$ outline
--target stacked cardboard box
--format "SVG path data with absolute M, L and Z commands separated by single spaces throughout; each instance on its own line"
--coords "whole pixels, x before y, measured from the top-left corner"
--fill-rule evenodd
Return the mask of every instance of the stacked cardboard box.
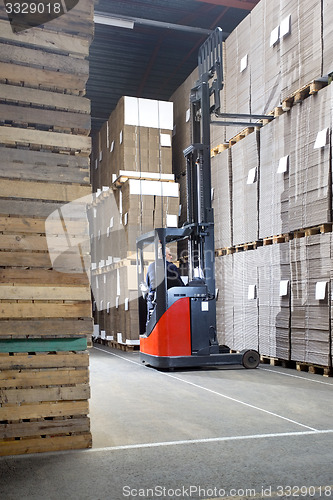
M 233 244 L 236 245 L 257 241 L 258 237 L 258 187 L 259 171 L 258 138 L 255 132 L 234 145 L 231 149 L 232 181 L 232 195 L 233 235 Z
M 327 233 L 293 240 L 290 244 L 291 264 L 291 359 L 327 366 L 331 363 L 330 354 L 330 294 L 331 246 L 331 234 Z
M 0 122 L 0 178 L 1 285 L 0 290 L 0 366 L 1 372 L 0 451 L 1 455 L 87 447 L 91 446 L 88 412 L 89 387 L 87 341 L 92 332 L 91 303 L 89 280 L 85 272 L 89 267 L 89 256 L 85 247 L 88 231 L 84 202 L 73 202 L 91 194 L 89 181 L 90 125 L 90 103 L 83 97 L 88 76 L 88 61 L 89 45 L 93 32 L 93 1 L 83 0 L 72 11 L 40 27 L 32 28 L 24 32 L 12 33 L 4 8 L 0 9 L 1 40 L 0 47 Z
M 217 334 L 220 345 L 226 345 L 233 349 L 234 341 L 234 297 L 230 290 L 231 290 L 230 285 L 233 284 L 233 254 L 229 254 L 222 257 L 216 257 L 216 286 L 218 290 L 218 295 L 216 303 L 217 327 Z
M 256 251 L 259 283 L 258 291 L 259 309 L 259 347 L 261 355 L 273 357 L 287 360 L 290 359 L 290 273 L 289 242 L 276 245 L 262 246 Z
M 258 333 L 259 335 L 258 326 L 259 317 L 258 304 L 258 283 L 257 260 L 257 251 L 247 251 L 233 254 L 233 283 L 234 331 L 233 342 L 231 348 L 238 350 L 249 349 L 254 349 L 258 350 L 259 342 Z
M 332 86 L 328 86 L 320 91 L 317 95 L 311 96 L 304 101 L 301 106 L 293 107 L 291 111 L 291 120 L 296 124 L 292 126 L 294 140 L 291 142 L 289 184 L 289 230 L 295 230 L 300 228 L 309 227 L 331 221 L 331 155 L 330 136 L 332 100 Z
M 323 11 L 322 22 L 323 30 L 322 34 L 323 48 L 323 76 L 327 76 L 333 72 L 333 63 L 332 59 L 333 41 L 333 12 L 332 12 L 330 0 L 323 0 Z
M 217 223 L 215 226 L 215 248 L 224 248 L 233 246 L 232 221 L 232 181 L 231 158 L 231 150 L 229 149 L 222 152 L 218 155 L 212 158 L 211 163 L 213 195 L 212 205 L 214 210 L 214 216 Z
M 250 113 L 250 102 L 251 104 L 250 93 L 251 82 L 250 75 L 250 65 L 249 42 L 251 30 L 250 25 L 250 15 L 248 15 L 232 33 L 228 37 L 225 43 L 225 64 L 226 68 L 225 77 L 225 86 L 226 108 L 226 113 Z M 243 126 L 226 127 L 227 140 L 232 137 L 242 130 Z
M 121 344 L 137 344 L 139 340 L 137 272 L 136 265 L 136 238 L 141 235 L 157 227 L 177 227 L 179 208 L 179 184 L 174 181 L 174 177 L 171 173 L 172 163 L 171 131 L 173 127 L 172 102 L 122 97 L 107 123 L 96 136 L 96 143 L 91 167 L 96 191 L 96 198 L 89 209 L 89 217 L 91 230 L 93 271 L 92 284 L 96 305 L 94 315 L 97 334 L 107 340 L 112 340 Z
M 259 238 L 262 239 L 270 236 L 283 234 L 289 232 L 289 197 L 290 153 L 294 143 L 293 139 L 297 133 L 295 120 L 292 119 L 292 115 L 287 113 L 282 115 L 277 119 L 263 127 L 260 132 L 260 179 L 259 188 L 260 192 L 259 201 Z
M 282 100 L 286 98 L 313 80 L 320 78 L 322 75 L 322 2 L 317 0 L 295 0 L 286 2 L 280 1 L 280 15 L 279 42 L 281 46 L 281 60 Z

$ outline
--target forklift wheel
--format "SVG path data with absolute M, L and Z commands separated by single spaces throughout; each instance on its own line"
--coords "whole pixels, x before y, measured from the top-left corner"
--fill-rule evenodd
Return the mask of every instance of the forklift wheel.
M 243 366 L 248 369 L 254 369 L 258 366 L 260 361 L 260 357 L 258 352 L 254 350 L 248 350 L 243 353 L 242 362 Z

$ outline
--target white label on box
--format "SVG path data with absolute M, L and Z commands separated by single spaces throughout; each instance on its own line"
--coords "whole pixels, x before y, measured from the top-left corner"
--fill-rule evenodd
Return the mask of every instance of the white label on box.
M 130 194 L 141 195 L 167 196 L 174 197 L 178 197 L 179 191 L 179 184 L 176 182 L 166 182 L 143 180 L 133 179 L 129 179 Z
M 316 283 L 316 287 L 315 296 L 316 300 L 323 300 L 326 298 L 326 294 L 327 282 L 318 282 Z
M 117 178 L 117 174 L 113 173 L 112 176 L 112 183 L 114 183 L 115 182 Z
M 190 108 L 186 110 L 185 121 L 188 122 L 189 122 L 191 114 L 191 112 Z
M 107 186 L 102 186 L 102 192 L 105 192 L 109 191 L 110 188 Z
M 284 19 L 283 19 L 280 25 L 280 38 L 281 38 L 291 33 L 291 15 L 289 15 Z
M 112 141 L 110 149 L 110 152 L 113 152 L 114 148 L 114 141 Z
M 285 296 L 289 295 L 288 294 L 289 280 L 281 280 L 280 283 L 280 293 L 279 291 L 280 297 Z
M 281 158 L 280 158 L 278 167 L 277 172 L 278 173 L 284 173 L 288 171 L 289 165 L 289 155 L 288 155 Z
M 240 72 L 242 72 L 247 68 L 248 64 L 248 56 L 247 54 L 241 59 L 240 66 Z
M 256 299 L 256 285 L 249 285 L 248 288 L 248 299 L 251 300 Z
M 122 333 L 117 333 L 117 341 L 118 343 L 122 343 Z
M 160 142 L 161 146 L 166 147 L 171 147 L 171 136 L 168 134 L 160 133 Z
M 279 35 L 280 27 L 278 26 L 272 30 L 270 37 L 270 45 L 271 47 L 275 45 L 279 40 Z
M 103 153 L 102 149 L 99 153 L 99 161 L 101 162 L 103 158 Z
M 123 131 L 121 131 L 119 135 L 119 143 L 122 144 L 123 140 Z
M 172 227 L 177 228 L 178 226 L 178 217 L 177 215 L 167 214 L 166 217 L 166 223 L 167 227 Z
M 138 98 L 139 110 L 139 126 L 146 127 L 155 128 L 159 128 L 159 115 L 158 111 L 159 109 L 157 100 Z
M 138 339 L 133 339 L 135 340 L 130 339 L 126 339 L 126 345 L 140 345 L 140 340 Z
M 105 330 L 101 330 L 101 338 L 105 340 L 106 336 L 106 331 Z
M 209 305 L 208 301 L 202 301 L 201 304 L 201 311 L 209 311 Z
M 129 298 L 125 298 L 124 307 L 125 305 L 125 311 L 128 311 L 129 309 Z
M 128 222 L 128 215 L 127 211 L 124 215 L 124 225 L 126 226 Z
M 314 149 L 317 149 L 326 146 L 328 143 L 328 132 L 329 130 L 330 129 L 326 128 L 318 132 L 316 140 L 314 145 Z
M 113 341 L 114 339 L 113 335 L 109 335 L 111 336 L 106 336 L 106 340 L 109 341 Z
M 171 130 L 173 130 L 173 102 L 165 101 L 158 101 L 158 110 L 159 124 L 158 124 L 160 129 Z
M 247 182 L 247 184 L 252 184 L 256 182 L 257 172 L 257 168 L 255 167 L 251 169 L 250 169 L 248 173 Z
M 139 124 L 139 120 L 138 99 L 135 97 L 131 97 L 125 96 L 124 99 L 124 125 L 138 126 Z

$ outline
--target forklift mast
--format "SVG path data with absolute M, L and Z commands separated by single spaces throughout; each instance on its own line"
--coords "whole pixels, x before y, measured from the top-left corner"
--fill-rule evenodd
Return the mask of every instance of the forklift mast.
M 198 277 L 204 277 L 210 294 L 215 295 L 214 220 L 211 198 L 211 169 L 210 146 L 210 130 L 211 114 L 220 112 L 220 92 L 223 87 L 223 61 L 222 57 L 223 41 L 221 28 L 217 28 L 200 48 L 198 59 L 199 79 L 196 84 L 191 90 L 190 99 L 192 144 L 185 150 L 187 183 L 187 223 L 193 226 L 194 232 L 188 243 L 189 280 Z

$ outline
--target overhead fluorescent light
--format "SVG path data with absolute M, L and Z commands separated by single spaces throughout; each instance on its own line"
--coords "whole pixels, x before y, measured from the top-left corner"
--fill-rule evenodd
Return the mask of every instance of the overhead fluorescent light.
M 112 26 L 125 28 L 129 29 L 133 29 L 134 27 L 134 21 L 116 18 L 95 14 L 94 17 L 94 22 L 97 24 L 102 24 Z

